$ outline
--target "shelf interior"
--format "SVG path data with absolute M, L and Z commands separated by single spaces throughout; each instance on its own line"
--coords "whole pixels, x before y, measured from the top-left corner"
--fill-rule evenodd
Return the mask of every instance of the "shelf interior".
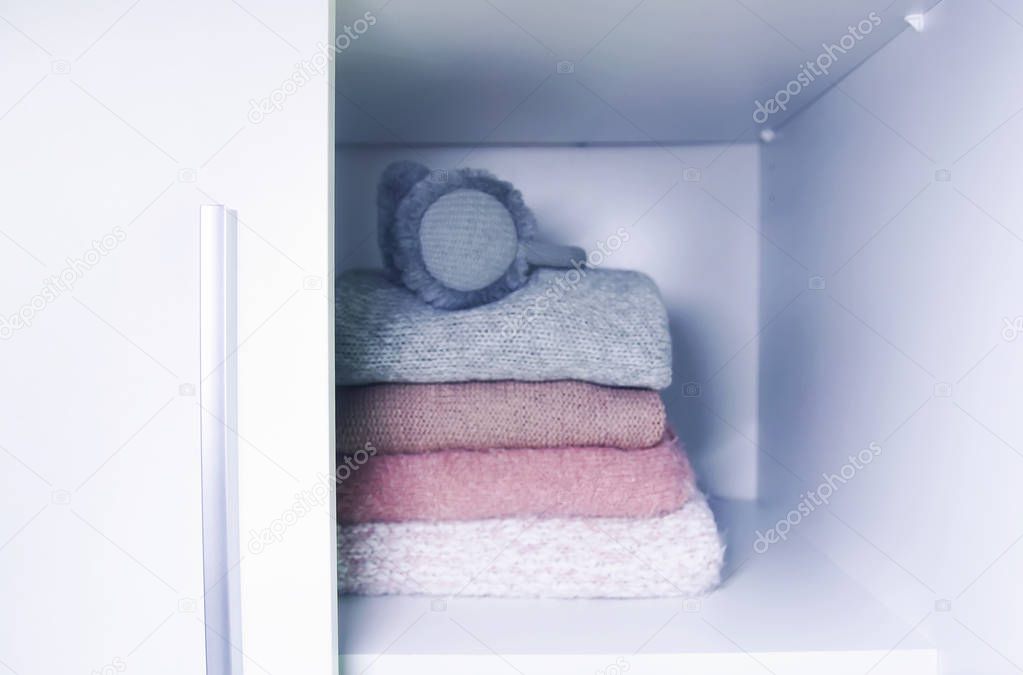
M 934 648 L 797 533 L 760 554 L 753 550 L 754 532 L 767 526 L 768 510 L 751 501 L 712 500 L 712 507 L 729 546 L 723 586 L 701 599 L 584 600 L 400 597 L 342 597 L 340 605 L 340 653 L 351 672 L 388 672 L 387 663 L 401 661 L 402 656 L 421 658 L 440 657 L 449 666 L 481 658 L 499 658 L 515 669 L 534 673 L 528 666 L 542 662 L 550 666 L 561 655 L 592 656 L 595 663 L 614 664 L 617 658 L 642 660 L 652 656 L 673 664 L 693 663 L 684 657 L 700 657 L 702 666 L 710 667 L 707 658 L 735 659 L 758 667 L 774 662 L 773 672 L 800 672 L 808 658 L 834 657 L 836 662 L 813 661 L 819 665 L 878 665 L 873 672 L 933 672 Z M 783 667 L 795 655 L 803 655 L 796 670 Z

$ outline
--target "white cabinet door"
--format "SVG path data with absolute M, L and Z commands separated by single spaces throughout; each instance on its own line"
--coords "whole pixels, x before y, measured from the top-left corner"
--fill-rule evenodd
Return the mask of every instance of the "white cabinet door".
M 33 3 L 0 1 L 0 193 L 0 491 L 0 594 L 8 608 L 0 622 L 0 665 L 20 674 L 68 672 L 197 673 L 204 669 L 203 580 L 199 436 L 199 206 L 223 202 L 238 212 L 238 384 L 242 621 L 240 647 L 246 671 L 336 673 L 332 466 L 331 95 L 323 54 L 331 57 L 332 11 L 330 0 L 208 0 Z

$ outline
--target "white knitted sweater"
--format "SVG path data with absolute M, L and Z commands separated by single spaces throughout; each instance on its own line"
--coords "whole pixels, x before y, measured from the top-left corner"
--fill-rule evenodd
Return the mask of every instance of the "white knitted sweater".
M 438 522 L 370 523 L 338 527 L 339 590 L 360 595 L 401 594 L 525 597 L 658 597 L 699 595 L 712 589 L 718 582 L 724 551 L 712 514 L 704 498 L 697 492 L 682 509 L 664 516 L 644 519 L 610 518 L 498 519 Z

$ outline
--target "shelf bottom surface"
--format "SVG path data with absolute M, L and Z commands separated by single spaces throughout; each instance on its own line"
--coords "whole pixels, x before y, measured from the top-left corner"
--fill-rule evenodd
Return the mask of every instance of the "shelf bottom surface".
M 722 587 L 699 599 L 559 600 L 402 596 L 342 597 L 339 606 L 341 672 L 384 674 L 413 672 L 541 674 L 600 673 L 604 675 L 671 672 L 715 673 L 849 673 L 896 674 L 937 673 L 937 651 L 826 557 L 796 535 L 757 554 L 752 545 L 754 532 L 764 516 L 755 502 L 712 500 L 712 507 L 728 547 Z

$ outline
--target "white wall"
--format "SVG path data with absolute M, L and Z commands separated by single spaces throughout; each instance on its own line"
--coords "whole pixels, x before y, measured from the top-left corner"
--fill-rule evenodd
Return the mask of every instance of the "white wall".
M 608 260 L 608 267 L 639 269 L 657 281 L 668 307 L 674 347 L 674 379 L 664 395 L 671 420 L 689 448 L 703 485 L 715 494 L 749 499 L 756 495 L 757 381 L 757 316 L 760 245 L 758 233 L 758 148 L 754 145 L 669 147 L 545 148 L 341 148 L 337 168 L 337 269 L 380 265 L 376 234 L 375 192 L 377 179 L 389 160 L 412 158 L 434 168 L 483 167 L 519 186 L 546 236 L 592 249 L 622 226 L 631 231 L 632 239 Z M 699 396 L 684 396 L 686 382 L 699 385 Z
M 793 536 L 806 536 L 905 619 L 933 637 L 942 650 L 943 673 L 1011 673 L 1023 667 L 1023 595 L 1018 576 L 1023 564 L 1023 395 L 1023 340 L 1003 337 L 1004 320 L 1023 316 L 1023 169 L 1023 68 L 1023 1 L 995 3 L 946 0 L 927 16 L 925 32 L 906 31 L 784 128 L 762 154 L 764 229 L 778 247 L 765 246 L 761 322 L 773 319 L 761 340 L 761 443 L 781 464 L 765 459 L 762 485 L 772 492 L 782 513 L 822 482 L 821 473 L 839 472 L 850 455 L 876 441 L 882 453 L 837 490 L 829 506 L 804 518 Z M 824 289 L 809 289 L 808 277 L 823 276 Z
M 259 124 L 250 120 L 250 100 L 268 96 L 330 36 L 330 2 L 319 0 L 287 3 L 188 0 L 175 3 L 0 2 L 0 181 L 4 214 L 0 222 L 0 316 L 9 317 L 43 291 L 47 280 L 117 227 L 125 236 L 68 290 L 39 301 L 33 325 L 5 335 L 0 322 L 0 434 L 0 594 L 6 606 L 0 624 L 0 669 L 18 673 L 203 673 L 203 597 L 198 408 L 198 216 L 200 203 L 224 202 L 240 211 L 240 349 L 239 353 L 243 534 L 266 526 L 331 464 L 331 331 L 329 219 L 330 99 L 326 76 L 314 78 Z M 329 503 L 287 531 L 288 543 L 243 560 L 240 569 L 247 595 L 244 646 L 248 671 L 329 672 L 336 600 L 327 591 L 334 576 Z M 305 291 L 307 276 L 320 278 L 320 287 Z

